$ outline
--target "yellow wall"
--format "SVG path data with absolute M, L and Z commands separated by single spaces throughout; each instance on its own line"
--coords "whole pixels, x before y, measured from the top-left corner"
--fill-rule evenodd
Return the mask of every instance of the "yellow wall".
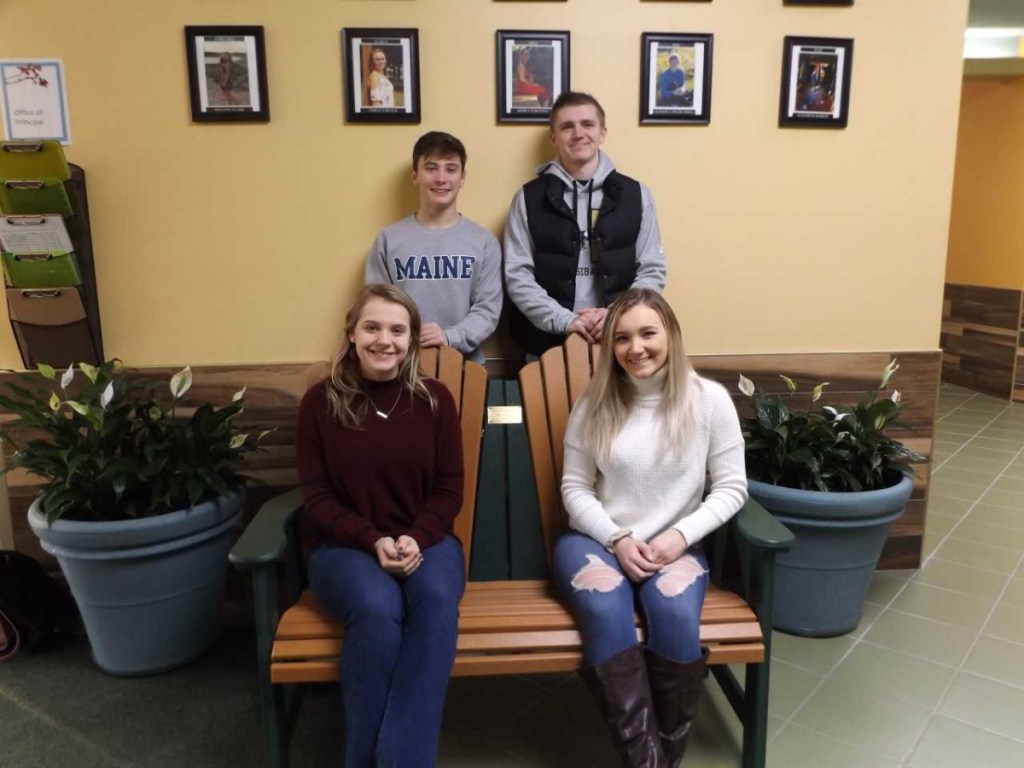
M 495 125 L 494 33 L 497 28 L 571 29 L 573 87 L 598 94 L 609 114 L 608 152 L 624 172 L 644 180 L 655 192 L 669 264 L 668 296 L 680 314 L 690 350 L 699 353 L 929 349 L 937 346 L 967 0 L 860 2 L 851 8 L 785 8 L 779 0 L 700 3 L 574 0 L 563 3 L 490 2 L 486 0 L 187 0 L 158 3 L 133 0 L 4 0 L 0 13 L 0 56 L 64 58 L 74 141 L 67 156 L 87 170 L 106 351 L 134 364 L 300 361 L 324 357 L 335 343 L 342 308 L 360 280 L 363 260 L 375 231 L 412 209 L 407 160 L 413 140 L 425 129 L 452 130 L 467 143 L 471 162 L 461 210 L 498 234 L 513 192 L 547 153 L 545 128 Z M 196 125 L 190 124 L 182 27 L 186 24 L 260 24 L 266 27 L 272 121 L 267 125 Z M 418 126 L 348 126 L 342 120 L 339 30 L 344 26 L 408 26 L 420 28 L 424 123 Z M 715 60 L 711 127 L 638 127 L 639 38 L 642 31 L 714 32 Z M 782 38 L 787 33 L 856 38 L 849 128 L 845 130 L 779 130 L 777 124 Z M 0 330 L 0 366 L 20 364 L 9 333 Z
M 1024 79 L 969 78 L 964 80 L 957 149 L 946 280 L 955 283 L 1017 289 L 1024 288 L 1024 139 L 1021 132 L 1024 121 Z

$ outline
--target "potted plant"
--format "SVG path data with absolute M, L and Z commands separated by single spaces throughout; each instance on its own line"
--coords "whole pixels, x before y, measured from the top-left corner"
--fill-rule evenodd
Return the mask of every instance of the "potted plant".
M 746 460 L 749 494 L 796 534 L 792 549 L 777 556 L 772 626 L 790 633 L 807 636 L 833 636 L 852 631 L 860 621 L 864 600 L 892 522 L 903 513 L 913 488 L 911 463 L 925 458 L 884 433 L 889 426 L 898 425 L 902 405 L 899 391 L 883 394 L 899 365 L 894 357 L 885 368 L 879 385 L 866 393 L 851 407 L 816 406 L 828 382 L 813 387 L 806 408 L 792 408 L 798 390 L 795 381 L 784 375 L 787 393 L 767 393 L 741 374 L 738 389 L 751 399 L 752 415 L 740 420 L 746 436 Z
M 37 374 L 14 374 L 4 384 L 0 405 L 14 415 L 0 435 L 15 451 L 4 472 L 18 467 L 47 481 L 29 511 L 29 522 L 45 550 L 56 557 L 78 604 L 97 664 L 106 671 L 122 675 L 144 675 L 183 665 L 202 654 L 218 637 L 230 531 L 243 513 L 245 454 L 256 449 L 234 422 L 243 409 L 243 390 L 219 410 L 206 403 L 185 414 L 179 402 L 192 385 L 189 367 L 171 377 L 168 395 L 163 395 L 156 384 L 109 361 L 97 367 L 83 363 L 60 374 L 41 364 Z

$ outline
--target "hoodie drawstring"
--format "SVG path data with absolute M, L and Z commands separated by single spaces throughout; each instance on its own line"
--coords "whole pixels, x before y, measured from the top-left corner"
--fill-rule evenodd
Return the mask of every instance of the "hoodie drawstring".
M 586 229 L 580 232 L 579 248 L 581 251 L 585 243 L 590 247 L 591 259 L 593 263 L 595 255 L 592 238 L 593 232 L 593 178 L 585 182 L 574 180 L 573 187 L 573 214 L 578 226 L 578 184 L 583 185 L 586 190 L 588 199 L 587 203 L 586 224 Z

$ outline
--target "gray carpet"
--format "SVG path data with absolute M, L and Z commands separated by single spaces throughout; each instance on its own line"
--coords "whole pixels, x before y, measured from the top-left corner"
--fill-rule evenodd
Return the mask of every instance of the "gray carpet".
M 146 678 L 119 678 L 105 674 L 92 663 L 86 638 L 75 638 L 59 648 L 25 655 L 0 665 L 0 766 L 15 768 L 166 768 L 186 766 L 208 768 L 265 766 L 257 693 L 254 636 L 251 627 L 228 628 L 212 651 L 189 667 Z M 326 686 L 306 697 L 291 755 L 294 766 L 336 766 L 341 763 L 340 716 L 335 688 Z

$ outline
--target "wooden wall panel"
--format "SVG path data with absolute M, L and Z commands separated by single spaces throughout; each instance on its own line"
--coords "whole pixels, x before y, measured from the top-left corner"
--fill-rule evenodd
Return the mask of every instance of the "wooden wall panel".
M 194 383 L 185 400 L 185 406 L 208 400 L 216 405 L 229 402 L 234 392 L 246 385 L 246 408 L 239 423 L 254 430 L 276 428 L 263 443 L 267 450 L 253 455 L 250 468 L 260 482 L 248 488 L 247 515 L 251 515 L 265 499 L 295 485 L 294 445 L 296 409 L 309 380 L 310 364 L 207 366 L 193 368 Z M 821 403 L 841 405 L 855 401 L 866 390 L 878 382 L 891 354 L 885 352 L 764 355 L 694 355 L 693 362 L 702 374 L 722 382 L 733 395 L 739 409 L 746 408 L 746 399 L 735 388 L 740 372 L 771 391 L 785 391 L 785 385 L 777 375 L 783 373 L 795 380 L 804 394 L 821 381 L 830 381 Z M 900 367 L 890 383 L 903 394 L 905 428 L 893 434 L 926 456 L 931 453 L 940 369 L 940 352 L 898 352 Z M 927 496 L 928 465 L 922 465 L 908 513 L 893 528 L 883 557 L 882 568 L 911 568 L 919 565 Z M 38 489 L 38 481 L 23 473 L 15 472 L 8 475 L 6 487 L 15 548 L 40 556 L 37 540 L 27 527 L 26 512 Z M 147 376 L 165 382 L 177 370 L 172 368 L 151 368 L 141 371 Z M 0 516 L 4 505 L 0 499 Z
M 1009 399 L 1020 386 L 1015 378 L 1020 347 L 1022 308 L 1022 291 L 1018 290 L 947 283 L 945 287 L 940 345 L 943 351 L 942 380 L 999 397 Z

